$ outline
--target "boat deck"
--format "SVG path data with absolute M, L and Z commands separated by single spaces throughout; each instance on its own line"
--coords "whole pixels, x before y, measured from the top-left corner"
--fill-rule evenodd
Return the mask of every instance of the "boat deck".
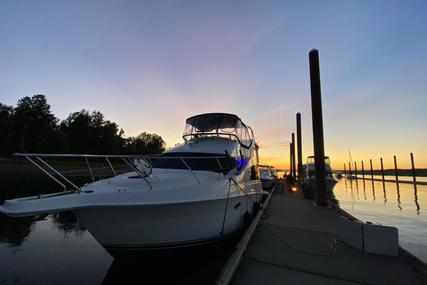
M 266 209 L 247 245 L 246 249 L 233 275 L 226 267 L 218 280 L 218 284 L 227 284 L 230 279 L 232 284 L 427 284 L 426 270 L 424 265 L 416 262 L 402 253 L 398 258 L 379 255 L 363 253 L 341 242 L 334 244 L 337 234 L 336 228 L 342 214 L 338 209 L 318 207 L 314 205 L 312 200 L 303 199 L 301 192 L 291 193 L 279 189 L 274 192 Z M 336 248 L 336 253 L 334 250 L 331 245 Z

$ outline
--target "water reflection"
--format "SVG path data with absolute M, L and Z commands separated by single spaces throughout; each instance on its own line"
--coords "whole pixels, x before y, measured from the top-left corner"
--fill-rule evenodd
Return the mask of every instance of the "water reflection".
M 397 185 L 397 189 L 396 187 L 397 191 L 397 197 L 398 207 L 400 211 L 402 210 L 401 203 L 400 188 L 399 190 L 398 183 L 396 183 Z
M 386 182 L 380 181 L 375 181 L 378 183 L 382 183 L 383 193 L 383 200 L 384 204 L 390 203 L 388 194 L 390 194 L 392 199 L 394 197 L 393 193 L 388 193 L 387 189 L 394 188 L 390 186 L 396 186 L 396 205 L 399 211 L 403 211 L 406 204 L 402 201 L 402 187 L 401 183 Z M 353 179 L 344 179 L 344 182 L 340 182 L 341 187 L 337 187 L 342 189 L 350 195 L 352 201 L 356 201 L 360 200 L 359 194 L 359 190 L 357 180 L 353 181 Z M 417 187 L 416 185 L 413 185 L 413 199 L 415 206 L 416 214 L 419 215 L 421 210 L 421 207 L 419 201 Z M 367 190 L 367 186 L 368 186 L 365 180 L 361 179 L 362 188 L 363 192 L 363 200 L 368 201 L 369 197 Z M 371 201 L 375 203 L 376 199 L 375 182 L 371 180 L 370 183 L 372 199 Z M 403 187 L 406 194 L 408 187 Z M 402 184 L 406 186 L 412 184 Z M 353 187 L 353 183 L 355 184 Z
M 417 214 L 418 216 L 420 213 L 420 206 L 418 200 L 418 196 L 416 184 L 414 184 L 414 192 L 415 202 Z
M 384 179 L 382 182 L 383 187 L 383 191 L 384 203 L 387 203 L 387 196 L 385 184 Z
M 80 224 L 75 216 L 72 212 L 68 211 L 64 212 L 60 212 L 52 214 L 52 221 L 54 226 L 59 230 L 66 234 L 69 234 L 73 232 L 74 234 L 79 235 L 83 233 L 86 229 Z
M 365 179 L 361 180 L 363 181 L 363 186 L 364 200 L 367 200 L 366 190 Z
M 29 217 L 19 218 L 13 218 L 0 214 L 0 243 L 6 244 L 10 247 L 17 247 L 21 246 L 28 237 L 34 226 L 33 218 Z
M 135 251 L 122 255 L 118 255 L 113 261 L 103 281 L 103 284 L 115 284 L 132 283 L 143 278 L 144 283 L 151 284 L 213 284 L 220 272 L 227 258 L 233 249 L 238 237 L 224 242 L 215 244 L 193 248 L 184 248 L 165 251 L 139 252 Z
M 355 181 L 356 187 L 356 192 L 357 200 L 359 200 L 359 189 L 358 184 L 358 180 L 356 177 Z
M 36 222 L 39 221 L 46 220 L 47 215 L 41 216 L 12 218 L 5 215 L 0 215 L 0 243 L 6 244 L 10 247 L 20 247 L 28 238 L 34 227 Z M 73 233 L 80 236 L 86 229 L 80 224 L 79 224 L 75 216 L 70 212 L 60 212 L 58 213 L 54 213 L 50 215 L 54 227 L 61 232 L 67 234 Z
M 375 193 L 375 189 L 374 180 L 371 180 L 372 187 L 373 201 L 377 200 L 376 199 Z
M 367 199 L 357 199 L 356 191 L 350 191 L 352 183 L 350 179 L 349 181 L 340 181 L 334 189 L 334 193 L 342 208 L 363 221 L 368 221 L 397 227 L 399 231 L 399 238 L 401 245 L 408 249 L 412 249 L 414 254 L 418 256 L 424 256 L 427 262 L 427 212 L 423 211 L 427 206 L 427 185 L 416 185 L 404 183 L 399 183 L 398 188 L 395 181 L 383 183 L 381 180 L 375 181 L 366 181 L 366 193 Z M 383 195 L 378 196 L 378 189 L 381 189 L 381 183 Z M 359 182 L 363 187 L 363 180 Z

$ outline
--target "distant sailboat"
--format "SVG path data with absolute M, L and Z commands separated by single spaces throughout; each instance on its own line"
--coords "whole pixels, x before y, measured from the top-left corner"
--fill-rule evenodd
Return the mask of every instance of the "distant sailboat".
M 353 164 L 352 155 L 351 157 L 351 152 L 349 149 L 349 157 L 350 161 L 349 166 L 349 174 L 346 175 L 346 178 L 349 179 L 356 179 L 356 177 L 357 176 L 353 175 L 352 176 L 351 167 Z

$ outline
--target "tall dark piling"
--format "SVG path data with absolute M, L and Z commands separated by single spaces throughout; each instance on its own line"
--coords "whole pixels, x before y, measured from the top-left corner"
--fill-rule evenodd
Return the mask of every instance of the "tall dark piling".
M 361 168 L 362 172 L 362 179 L 365 180 L 365 175 L 364 166 L 364 162 L 362 159 L 361 164 L 361 166 L 362 170 Z
M 357 163 L 355 160 L 354 165 L 354 170 L 355 176 L 356 188 L 358 191 L 358 178 L 357 174 L 358 175 L 357 167 Z
M 384 175 L 383 160 L 382 156 L 380 159 L 381 172 L 382 180 L 383 184 L 385 182 L 384 179 L 385 181 Z
M 321 206 L 327 206 L 326 193 L 325 168 L 324 142 L 323 127 L 323 121 L 321 96 L 320 72 L 318 50 L 314 49 L 309 52 L 310 81 L 311 91 L 312 123 L 315 164 L 316 192 L 317 204 Z
M 356 179 L 357 179 L 357 173 L 358 175 L 357 170 L 357 163 L 355 160 L 354 165 L 354 171 Z
M 302 152 L 302 144 L 301 125 L 301 114 L 298 112 L 296 115 L 297 136 L 297 157 L 298 161 L 297 165 L 298 179 L 301 179 L 303 171 Z
M 393 156 L 394 162 L 394 168 L 395 178 L 398 191 L 399 189 L 399 180 L 398 176 L 397 161 L 396 155 Z
M 293 171 L 292 167 L 293 163 L 293 154 L 292 152 L 293 146 L 291 141 L 290 146 L 290 164 L 289 168 L 290 168 L 289 175 L 291 178 L 293 182 Z
M 414 162 L 414 158 L 413 153 L 410 153 L 411 163 L 412 172 L 414 187 L 416 189 L 417 182 L 416 181 L 416 174 Z
M 346 171 L 347 173 L 346 169 L 346 165 L 344 162 L 344 176 L 348 175 L 347 174 Z
M 373 170 L 372 159 L 370 159 L 370 169 L 371 181 L 373 193 L 373 197 L 375 201 L 375 199 L 374 182 Z
M 349 176 L 352 176 L 352 169 L 350 161 L 348 164 L 349 168 L 348 166 L 349 170 Z
M 367 199 L 366 195 L 365 186 L 365 175 L 364 166 L 364 162 L 362 159 L 361 163 L 361 167 L 362 177 L 363 185 L 364 197 L 365 201 Z
M 296 159 L 295 142 L 295 134 L 293 133 L 291 134 L 292 138 L 292 152 L 293 156 L 292 161 L 293 165 L 292 163 L 292 169 L 293 171 L 292 176 L 293 176 L 295 180 L 297 176 L 296 175 Z

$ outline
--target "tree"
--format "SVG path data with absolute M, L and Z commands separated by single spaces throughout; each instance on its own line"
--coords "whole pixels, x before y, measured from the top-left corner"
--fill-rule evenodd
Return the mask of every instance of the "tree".
M 57 145 L 56 136 L 58 119 L 51 113 L 50 107 L 44 95 L 39 94 L 31 97 L 25 97 L 19 100 L 16 108 L 13 109 L 10 123 L 12 132 L 10 138 L 11 148 L 13 152 L 17 151 L 24 152 L 41 152 L 52 149 Z
M 165 143 L 161 136 L 154 134 L 149 134 L 144 132 L 136 137 L 130 137 L 126 139 L 125 149 L 125 153 L 130 154 L 155 154 L 162 153 L 165 149 Z
M 104 115 L 98 111 L 94 111 L 90 114 L 88 110 L 84 110 L 70 114 L 67 119 L 61 122 L 60 129 L 65 135 L 67 144 L 66 149 L 71 152 L 76 153 L 110 154 L 111 153 L 121 153 L 124 143 L 123 132 L 116 123 L 104 119 Z
M 24 97 L 19 100 L 15 108 L 0 103 L 0 155 L 10 155 L 15 152 L 37 152 L 44 153 L 61 152 L 103 154 L 118 154 L 122 153 L 149 154 L 159 153 L 165 151 L 165 143 L 161 137 L 155 134 L 142 133 L 136 137 L 124 138 L 124 131 L 115 123 L 105 119 L 104 115 L 98 111 L 91 112 L 84 110 L 72 113 L 59 124 L 59 120 L 54 116 L 44 95 L 39 94 L 31 97 Z
M 9 153 L 9 147 L 10 132 L 11 132 L 10 128 L 12 112 L 13 112 L 13 107 L 5 105 L 1 103 L 0 104 L 0 155 L 5 155 Z

